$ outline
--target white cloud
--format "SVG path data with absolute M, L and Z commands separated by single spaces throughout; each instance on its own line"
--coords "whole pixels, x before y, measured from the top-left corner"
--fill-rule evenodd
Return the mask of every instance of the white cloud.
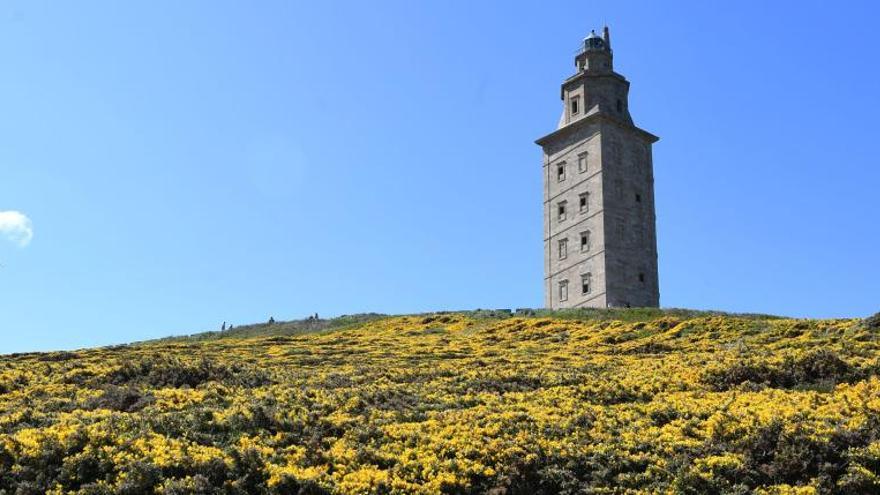
M 7 211 L 0 211 L 0 235 L 21 247 L 27 246 L 30 242 L 33 236 L 33 229 L 31 220 L 25 215 L 17 211 L 9 210 Z

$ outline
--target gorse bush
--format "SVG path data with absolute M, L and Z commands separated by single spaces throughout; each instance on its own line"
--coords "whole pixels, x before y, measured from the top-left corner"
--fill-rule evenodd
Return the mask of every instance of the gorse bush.
M 120 367 L 106 376 L 108 382 L 115 385 L 143 384 L 153 387 L 196 387 L 205 383 L 215 381 L 221 383 L 255 387 L 267 384 L 269 380 L 266 374 L 254 366 L 240 363 L 219 363 L 203 357 L 190 361 L 176 356 L 152 355 L 125 361 Z
M 133 412 L 141 409 L 151 404 L 155 400 L 149 392 L 143 392 L 136 388 L 130 387 L 121 387 L 114 385 L 110 385 L 105 387 L 100 395 L 93 396 L 84 401 L 82 408 L 86 410 L 103 409 L 125 412 Z
M 867 329 L 873 330 L 880 331 L 880 311 L 871 316 L 864 319 L 864 324 Z
M 0 494 L 436 494 L 589 494 L 593 493 L 880 494 L 880 335 L 867 320 L 808 320 L 635 309 L 631 310 L 545 312 L 499 310 L 381 318 L 374 315 L 246 327 L 230 332 L 68 353 L 23 354 L 0 357 Z
M 773 365 L 760 361 L 739 362 L 723 368 L 708 370 L 703 380 L 714 390 L 728 390 L 736 386 L 748 383 L 779 388 L 809 387 L 824 384 L 829 385 L 860 380 L 872 371 L 858 369 L 840 358 L 835 352 L 824 349 L 786 357 L 783 362 Z

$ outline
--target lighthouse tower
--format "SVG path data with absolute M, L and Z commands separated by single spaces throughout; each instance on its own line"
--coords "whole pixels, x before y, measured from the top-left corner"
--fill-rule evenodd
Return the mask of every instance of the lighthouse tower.
M 574 59 L 575 73 L 562 82 L 560 95 L 563 103 L 563 110 L 557 129 L 536 141 L 543 149 L 544 259 L 545 307 L 552 309 L 582 307 L 658 307 L 659 301 L 652 153 L 652 146 L 659 138 L 634 125 L 628 103 L 629 81 L 613 70 L 613 55 L 609 30 L 606 26 L 601 37 L 593 31 L 585 38 Z

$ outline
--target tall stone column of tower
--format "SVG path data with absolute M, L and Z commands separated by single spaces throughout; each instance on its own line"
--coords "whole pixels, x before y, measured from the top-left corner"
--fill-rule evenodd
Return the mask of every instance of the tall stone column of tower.
M 658 307 L 659 298 L 652 157 L 652 146 L 659 138 L 635 126 L 630 115 L 628 101 L 629 81 L 613 70 L 613 56 L 609 31 L 606 26 L 601 37 L 592 31 L 575 57 L 576 73 L 562 82 L 563 111 L 557 130 L 535 141 L 543 148 L 545 306 L 551 309 L 583 307 Z

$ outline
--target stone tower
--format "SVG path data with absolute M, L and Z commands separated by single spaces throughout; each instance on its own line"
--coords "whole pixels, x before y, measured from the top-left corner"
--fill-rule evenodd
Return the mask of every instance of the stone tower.
M 659 299 L 652 158 L 652 146 L 659 138 L 635 126 L 630 115 L 628 101 L 629 81 L 613 70 L 613 56 L 609 31 L 606 26 L 601 37 L 592 31 L 575 57 L 576 73 L 562 82 L 561 89 L 563 111 L 557 130 L 535 141 L 543 148 L 545 307 L 552 309 L 582 307 L 658 307 Z

